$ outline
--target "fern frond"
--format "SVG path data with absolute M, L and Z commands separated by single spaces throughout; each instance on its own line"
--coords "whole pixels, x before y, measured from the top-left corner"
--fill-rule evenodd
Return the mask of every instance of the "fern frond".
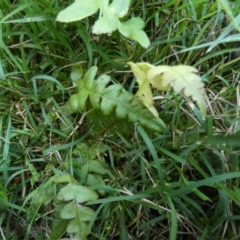
M 178 66 L 159 66 L 151 68 L 147 73 L 147 77 L 150 83 L 155 87 L 160 90 L 165 90 L 172 86 L 175 92 L 178 93 L 183 92 L 187 97 L 191 97 L 198 105 L 203 117 L 205 118 L 206 112 L 206 96 L 203 83 L 200 78 L 197 74 L 197 69 L 190 66 L 180 65 Z
M 102 75 L 95 80 L 94 79 L 96 72 L 96 68 L 90 68 L 82 80 L 79 81 L 78 88 L 78 93 L 71 96 L 69 103 L 71 109 L 75 111 L 82 111 L 87 110 L 86 108 L 88 104 L 86 103 L 90 103 L 93 108 L 102 112 L 106 116 L 115 115 L 119 119 L 127 119 L 132 122 L 139 122 L 143 126 L 158 132 L 165 129 L 165 125 L 163 121 L 159 118 L 154 117 L 152 113 L 137 99 L 132 94 L 127 91 L 119 84 L 110 84 L 111 78 L 106 75 Z
M 153 97 L 151 89 L 150 84 L 157 89 L 162 91 L 166 91 L 172 86 L 175 92 L 178 93 L 183 92 L 187 97 L 191 97 L 197 104 L 202 114 L 204 119 L 206 115 L 206 96 L 204 88 L 204 84 L 202 83 L 201 79 L 197 74 L 197 69 L 193 67 L 184 65 L 176 66 L 168 66 L 164 65 L 160 66 L 154 66 L 145 62 L 139 63 L 128 62 L 129 65 L 136 78 L 137 82 L 139 86 L 139 89 L 136 95 L 140 98 L 145 106 L 152 112 L 154 116 L 158 116 L 157 112 L 153 105 Z
M 151 129 L 155 131 L 161 131 L 165 128 L 165 124 L 163 122 L 160 118 L 154 118 L 150 112 L 146 109 L 144 107 L 141 102 L 134 98 L 134 96 L 128 92 L 119 84 L 114 84 L 107 87 L 105 86 L 111 81 L 110 76 L 102 75 L 94 82 L 92 90 L 90 94 L 90 101 L 93 107 L 97 109 L 100 109 L 103 114 L 108 115 L 115 114 L 117 118 L 121 119 L 128 118 L 132 122 L 139 122 L 143 126 Z

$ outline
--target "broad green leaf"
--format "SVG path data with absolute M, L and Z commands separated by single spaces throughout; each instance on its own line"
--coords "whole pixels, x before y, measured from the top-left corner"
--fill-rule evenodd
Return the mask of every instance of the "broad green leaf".
M 63 207 L 63 208 L 60 212 L 60 217 L 63 219 L 71 219 L 76 217 L 77 213 L 77 205 L 75 201 L 72 201 L 70 202 Z
M 141 30 L 132 30 L 130 34 L 129 38 L 134 40 L 138 42 L 142 47 L 147 48 L 149 47 L 150 43 L 149 39 L 145 32 Z
M 88 161 L 84 164 L 82 166 L 82 171 L 86 171 L 90 173 L 94 173 L 102 175 L 106 174 L 106 169 L 98 162 L 100 161 L 94 160 L 90 160 Z
M 119 22 L 119 19 L 110 11 L 108 11 L 108 12 L 97 20 L 94 25 L 92 30 L 93 34 L 107 34 L 111 33 L 116 30 L 117 30 Z
M 59 239 L 63 236 L 66 231 L 67 227 L 69 223 L 69 220 L 61 219 L 54 219 L 53 224 L 51 228 L 51 233 L 49 238 L 47 239 L 50 240 L 54 240 Z
M 88 221 L 92 221 L 91 220 L 95 212 L 94 211 L 94 210 L 88 207 L 80 205 L 78 205 L 77 210 L 78 214 L 77 215 L 79 219 L 80 220 L 84 222 Z
M 139 89 L 137 93 L 136 92 L 136 96 L 140 97 L 140 98 L 144 104 L 149 110 L 156 118 L 158 117 L 158 113 L 156 109 L 154 108 L 153 103 L 153 97 L 152 92 L 150 88 L 150 84 L 147 78 L 146 71 L 145 67 L 146 68 L 152 68 L 150 67 L 152 66 L 147 64 L 143 66 L 143 70 L 137 65 L 132 62 L 128 62 L 129 66 L 130 64 L 131 69 L 135 76 L 138 84 L 139 85 Z
M 89 170 L 90 172 L 102 175 L 106 174 L 106 170 L 104 166 L 102 166 L 102 165 L 99 161 L 95 160 L 90 160 L 88 163 Z
M 77 217 L 78 217 L 80 221 L 89 221 L 91 220 L 93 215 L 94 215 L 94 211 L 91 208 L 80 205 L 74 201 L 72 201 L 70 202 L 64 206 L 60 213 L 60 217 L 63 219 L 71 219 Z
M 101 175 L 93 174 L 88 174 L 86 179 L 85 184 L 88 186 L 105 185 L 105 182 L 103 180 Z M 102 195 L 106 192 L 102 190 L 101 190 L 97 191 Z
M 125 22 L 124 22 L 121 24 L 123 28 L 130 30 L 128 31 L 135 30 L 142 30 L 144 26 L 144 22 L 141 18 L 137 17 L 132 17 L 131 19 Z M 132 32 L 128 32 L 128 35 L 125 37 L 129 37 L 131 33 Z
M 84 222 L 80 220 L 78 219 L 80 218 L 75 218 L 73 219 L 69 222 L 69 223 L 67 227 L 67 232 L 70 233 L 74 233 L 78 235 L 76 236 L 79 236 L 81 240 L 82 240 L 86 239 L 86 235 L 87 237 L 90 233 L 91 232 L 89 228 L 88 229 L 88 224 L 87 224 Z
M 77 219 L 79 218 L 76 218 L 72 219 L 69 223 L 67 227 L 67 232 L 70 233 L 79 233 L 77 232 L 81 231 L 81 222 Z
M 86 201 L 94 200 L 98 199 L 98 196 L 96 192 L 86 187 L 77 185 L 70 183 L 69 183 L 59 191 L 58 196 L 58 200 L 65 201 L 75 200 L 76 201 L 79 203 L 88 202 Z
M 147 78 L 151 84 L 155 87 L 160 90 L 166 90 L 170 86 L 172 86 L 175 92 L 178 93 L 182 91 L 187 97 L 191 97 L 195 101 L 196 101 L 204 119 L 206 115 L 206 95 L 204 89 L 204 85 L 200 77 L 195 73 L 199 72 L 195 68 L 190 66 L 181 65 L 179 66 L 158 66 L 150 69 L 147 73 Z
M 73 178 L 70 174 L 66 174 L 59 176 L 55 176 L 51 178 L 53 182 L 57 183 L 61 183 L 70 182 L 74 179 Z
M 101 0 L 99 1 L 100 5 L 100 12 L 99 16 L 101 16 L 101 17 L 107 13 L 109 6 L 109 0 Z
M 145 48 L 147 48 L 150 44 L 150 43 L 149 39 L 144 31 L 142 31 L 143 25 L 144 27 L 144 22 L 141 18 L 137 17 L 133 17 L 135 18 L 132 18 L 128 21 L 123 23 L 119 23 L 118 29 L 121 34 L 126 37 L 134 40 L 138 42 Z
M 90 0 L 84 1 L 86 0 L 75 0 L 75 2 L 59 13 L 56 20 L 62 22 L 69 22 L 78 21 L 83 19 L 97 12 L 100 6 L 99 4 L 99 0 Z
M 114 14 L 116 16 L 119 18 L 120 18 L 124 17 L 127 13 L 130 5 L 130 0 L 112 0 L 114 1 L 110 4 L 109 8 Z
M 60 219 L 60 213 L 66 204 L 66 203 L 61 201 L 57 201 L 55 202 L 54 215 L 53 213 L 54 218 L 59 219 Z
M 32 201 L 33 204 L 42 204 L 46 205 L 50 203 L 55 197 L 56 193 L 55 192 L 55 187 L 52 181 L 52 179 L 49 179 L 49 180 L 45 182 L 35 190 L 31 193 L 33 194 Z

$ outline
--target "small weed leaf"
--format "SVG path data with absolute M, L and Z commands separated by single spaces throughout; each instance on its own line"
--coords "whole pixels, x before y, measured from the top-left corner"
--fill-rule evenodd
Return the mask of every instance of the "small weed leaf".
M 78 204 L 74 201 L 72 201 L 70 202 L 64 206 L 60 213 L 60 217 L 63 219 L 72 219 L 76 217 L 80 217 L 78 218 L 82 220 L 80 221 L 89 221 L 91 220 L 93 215 L 94 215 L 94 211 L 90 208 L 88 207 L 82 206 Z
M 147 48 L 150 44 L 149 38 L 148 37 L 144 31 L 142 31 L 142 30 L 144 26 L 144 22 L 141 18 L 137 17 L 134 17 L 129 20 L 125 22 L 119 24 L 118 29 L 121 34 L 126 37 L 134 40 L 138 42 L 145 48 Z
M 69 22 L 78 21 L 83 19 L 93 14 L 98 11 L 99 7 L 99 0 L 90 0 L 86 1 L 82 0 L 75 0 L 75 2 L 59 13 L 56 20 L 62 22 Z
M 70 233 L 75 234 L 75 237 L 77 237 L 82 240 L 86 240 L 88 238 L 86 238 L 91 232 L 89 228 L 88 229 L 88 224 L 82 221 L 78 218 L 73 218 L 69 223 L 67 227 L 67 232 Z
M 118 26 L 120 23 L 119 19 L 110 11 L 107 11 L 106 14 L 96 21 L 93 27 L 93 33 L 96 34 L 104 34 L 111 33 L 116 30 L 117 30 Z
M 77 112 L 80 107 L 79 108 L 78 95 L 76 94 L 74 94 L 70 96 L 69 103 L 69 107 L 72 112 Z
M 119 18 L 120 18 L 124 17 L 127 13 L 129 9 L 130 4 L 130 0 L 113 0 L 109 7 L 110 10 Z
M 32 197 L 31 195 L 32 200 L 32 204 L 42 204 L 46 205 L 50 203 L 55 197 L 54 186 L 52 183 L 52 179 L 50 179 L 44 183 L 35 190 L 32 193 Z
M 152 101 L 147 103 L 148 111 L 137 98 L 136 100 L 133 95 L 128 92 L 119 84 L 113 84 L 109 86 L 108 85 L 112 79 L 106 75 L 102 75 L 94 81 L 91 79 L 90 82 L 88 77 L 83 78 L 78 85 L 79 86 L 77 95 L 78 101 L 76 101 L 76 95 L 72 95 L 75 97 L 70 97 L 69 106 L 73 111 L 77 109 L 81 111 L 86 110 L 88 97 L 93 108 L 101 111 L 106 116 L 114 114 L 117 118 L 122 119 L 128 118 L 131 122 L 139 122 L 143 126 L 155 131 L 160 132 L 165 129 L 165 125 L 163 121 L 159 118 L 155 108 L 150 106 L 153 101 L 149 84 L 146 80 L 145 82 L 148 87 L 147 92 L 143 91 L 143 95 L 148 97 L 146 101 Z M 90 68 L 87 73 L 88 74 L 93 70 Z M 92 89 L 88 88 L 92 85 Z M 76 102 L 78 102 L 78 106 L 76 106 Z M 150 97 L 146 94 L 151 94 Z M 87 83 L 91 82 L 91 85 Z M 141 80 L 141 77 L 138 78 Z
M 127 21 L 122 23 L 120 20 L 122 18 L 126 15 L 129 9 L 130 4 L 130 0 L 114 0 L 109 5 L 109 1 L 91 0 L 87 1 L 75 0 L 75 2 L 59 13 L 56 20 L 62 22 L 69 22 L 78 21 L 90 16 L 95 13 L 100 9 L 99 19 L 94 23 L 92 30 L 93 34 L 110 34 L 118 29 L 121 34 L 126 37 L 133 40 L 137 41 L 142 47 L 146 48 L 151 44 L 146 33 L 142 30 L 144 26 L 144 22 L 142 19 L 134 17 Z
M 77 206 L 77 211 L 79 218 L 80 219 L 82 220 L 80 221 L 88 222 L 86 221 L 91 221 L 92 218 L 95 212 L 91 208 L 80 205 Z
M 69 182 L 73 181 L 73 177 L 69 174 L 65 174 L 60 176 L 55 176 L 51 178 L 53 182 L 58 183 L 62 183 Z
M 60 212 L 60 217 L 63 219 L 72 219 L 76 217 L 77 215 L 77 206 L 75 201 L 72 201 L 70 202 L 63 207 L 63 208 Z
M 98 199 L 98 196 L 96 192 L 86 187 L 77 185 L 70 183 L 64 187 L 59 191 L 58 196 L 58 200 L 63 201 L 67 201 L 74 200 L 79 203 L 83 203 L 91 200 L 95 200 Z
M 92 187 L 90 186 L 95 186 L 100 185 L 105 186 L 105 184 L 104 180 L 103 180 L 101 175 L 93 174 L 88 174 L 86 178 L 85 183 L 86 185 Z M 104 195 L 105 193 L 106 192 L 102 190 L 98 190 L 98 192 L 100 195 Z
M 51 228 L 51 233 L 49 238 L 47 239 L 50 240 L 54 240 L 59 239 L 63 236 L 66 231 L 67 227 L 69 223 L 69 220 L 59 219 L 54 219 L 53 224 Z
M 85 171 L 90 173 L 94 173 L 102 175 L 106 174 L 106 169 L 98 162 L 100 161 L 94 160 L 89 160 L 91 161 L 87 161 L 84 165 L 83 163 L 82 170 L 84 173 Z

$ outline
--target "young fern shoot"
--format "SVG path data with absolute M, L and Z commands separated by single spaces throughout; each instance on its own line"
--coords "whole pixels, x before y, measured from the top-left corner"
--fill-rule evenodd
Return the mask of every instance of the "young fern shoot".
M 139 86 L 139 89 L 136 95 L 142 99 L 144 105 L 157 117 L 157 112 L 153 105 L 153 96 L 152 92 L 150 88 L 150 84 L 155 88 L 162 91 L 166 91 L 172 87 L 175 92 L 178 93 L 183 92 L 186 97 L 191 97 L 197 104 L 199 108 L 204 120 L 206 116 L 206 95 L 203 82 L 201 80 L 200 76 L 197 75 L 197 69 L 193 67 L 184 65 L 174 66 L 168 66 L 164 65 L 160 66 L 154 66 L 147 63 L 135 63 L 129 62 L 130 67 L 136 78 Z

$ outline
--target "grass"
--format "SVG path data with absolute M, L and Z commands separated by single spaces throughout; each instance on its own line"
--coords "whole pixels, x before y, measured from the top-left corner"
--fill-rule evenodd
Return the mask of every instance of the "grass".
M 145 31 L 151 41 L 150 47 L 145 49 L 135 42 L 126 39 L 115 31 L 111 36 L 103 35 L 95 36 L 91 34 L 91 28 L 95 21 L 95 16 L 73 23 L 60 23 L 55 21 L 57 14 L 69 4 L 59 0 L 19 1 L 1 0 L 0 5 L 0 173 L 1 178 L 0 193 L 0 231 L 1 239 L 49 239 L 74 238 L 74 233 L 65 232 L 69 220 L 59 215 L 69 201 L 59 200 L 58 195 L 69 182 L 83 185 L 98 192 L 99 198 L 88 201 L 84 206 L 94 210 L 92 218 L 85 222 L 92 230 L 87 239 L 170 239 L 228 240 L 240 238 L 239 141 L 239 104 L 240 48 L 238 42 L 224 40 L 222 33 L 231 38 L 239 30 L 228 31 L 231 21 L 237 14 L 238 4 L 230 1 L 140 1 L 132 3 L 127 18 L 132 15 L 139 16 L 146 22 Z M 155 65 L 175 65 L 184 64 L 196 67 L 204 82 L 208 100 L 207 119 L 203 121 L 199 112 L 188 99 L 169 91 L 164 94 L 155 91 L 156 101 L 161 119 L 167 124 L 167 130 L 160 134 L 124 120 L 117 122 L 114 116 L 104 117 L 99 112 L 91 111 L 85 113 L 71 114 L 66 106 L 69 97 L 76 92 L 70 77 L 74 67 L 79 66 L 84 73 L 92 66 L 99 66 L 97 75 L 106 74 L 111 76 L 112 82 L 122 84 L 128 92 L 136 93 L 136 83 L 126 64 L 130 61 L 135 62 L 145 61 Z M 97 174 L 103 181 L 100 185 L 96 184 L 89 185 L 89 173 L 83 166 L 88 158 L 98 160 L 107 172 Z M 221 43 L 206 51 L 221 39 Z M 63 234 L 53 236 L 57 231 Z

